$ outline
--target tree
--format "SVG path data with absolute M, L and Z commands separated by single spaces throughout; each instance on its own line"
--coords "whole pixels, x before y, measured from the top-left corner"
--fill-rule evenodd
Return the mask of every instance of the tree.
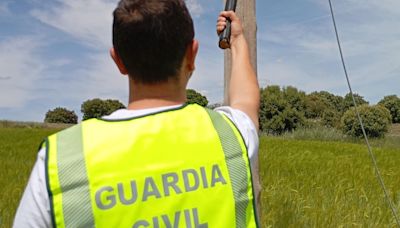
M 305 109 L 305 116 L 308 118 L 314 119 L 317 118 L 321 118 L 323 115 L 324 111 L 330 107 L 327 103 L 329 103 L 321 97 L 316 94 L 313 93 L 306 96 L 305 103 L 306 108 Z
M 107 99 L 105 102 L 107 103 L 108 107 L 109 107 L 110 113 L 106 114 L 108 115 L 115 111 L 120 109 L 124 109 L 126 108 L 125 105 L 120 102 L 121 101 L 111 99 Z
M 290 86 L 286 87 L 283 87 L 282 90 L 283 98 L 288 102 L 291 107 L 299 112 L 304 112 L 306 108 L 306 101 L 305 103 L 306 96 L 305 92 L 301 91 L 300 92 L 297 88 Z
M 322 124 L 327 127 L 331 127 L 338 128 L 340 125 L 340 114 L 336 111 L 332 109 L 327 109 L 323 111 L 322 118 Z
M 286 90 L 285 89 L 281 90 L 279 86 L 267 86 L 269 87 L 260 90 L 261 101 L 260 106 L 260 113 L 259 117 L 260 125 L 261 130 L 267 133 L 274 134 L 280 134 L 287 131 L 291 131 L 305 124 L 304 112 L 298 110 L 294 107 L 300 108 L 303 107 L 301 99 L 303 93 L 292 89 Z M 290 99 L 286 98 L 290 97 Z
M 354 106 L 352 97 L 350 93 L 348 93 L 344 98 L 344 111 L 346 111 L 350 109 L 350 108 Z M 368 105 L 369 103 L 361 96 L 355 93 L 354 96 L 357 106 Z
M 384 107 L 380 105 L 371 106 L 365 105 L 359 106 L 359 112 L 365 128 L 366 133 L 370 137 L 381 137 L 385 135 L 388 131 L 389 125 L 390 127 L 391 118 L 389 110 Z M 359 122 L 356 112 L 354 107 L 347 111 L 343 116 L 341 121 L 342 125 L 342 129 L 345 134 L 356 137 L 363 137 L 362 129 Z
M 338 115 L 338 116 L 334 118 L 340 118 L 344 110 L 344 99 L 343 97 L 332 94 L 326 91 L 322 91 L 318 92 L 311 92 L 313 93 L 307 95 L 306 98 L 306 109 L 305 114 L 307 118 L 323 118 L 324 114 L 327 110 L 331 111 L 331 114 L 334 113 Z
M 345 104 L 344 103 L 344 98 L 340 96 L 336 95 L 333 94 L 326 91 L 321 91 L 317 92 L 314 92 L 309 95 L 311 96 L 315 96 L 319 98 L 324 104 L 327 108 L 332 109 L 340 113 L 343 113 Z
M 113 100 L 109 99 L 107 100 L 103 100 L 96 98 L 97 99 L 88 100 L 84 102 L 81 106 L 81 111 L 83 114 L 83 120 L 86 120 L 92 118 L 99 118 L 105 115 L 109 115 L 113 112 L 119 109 L 125 108 L 125 107 L 122 103 L 117 100 Z
M 400 98 L 395 95 L 389 95 L 391 96 L 386 96 L 377 104 L 379 104 L 385 107 L 390 111 L 392 123 L 400 123 Z
M 73 124 L 77 124 L 78 118 L 74 111 L 71 111 L 65 108 L 59 107 L 56 108 L 52 110 L 49 110 L 46 114 L 44 121 L 46 123 L 56 123 Z
M 192 104 L 197 104 L 201 106 L 206 107 L 208 103 L 208 102 L 207 98 L 200 93 L 192 89 L 189 89 L 186 91 L 187 95 L 187 103 Z

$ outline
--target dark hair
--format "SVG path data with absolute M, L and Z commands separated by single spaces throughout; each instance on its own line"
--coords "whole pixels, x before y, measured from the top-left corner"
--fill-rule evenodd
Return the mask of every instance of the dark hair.
M 121 0 L 114 12 L 113 35 L 113 44 L 115 49 L 125 66 L 129 74 L 135 81 L 146 84 L 153 84 L 167 81 L 169 79 L 177 76 L 180 70 L 187 46 L 194 39 L 194 33 L 193 22 L 184 0 Z

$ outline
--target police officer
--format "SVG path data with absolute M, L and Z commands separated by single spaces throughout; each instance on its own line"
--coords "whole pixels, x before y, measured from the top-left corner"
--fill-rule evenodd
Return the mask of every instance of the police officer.
M 229 105 L 212 111 L 196 105 L 186 105 L 186 86 L 195 68 L 195 60 L 199 45 L 195 39 L 192 19 L 183 0 L 121 0 L 114 12 L 113 35 L 113 48 L 109 51 L 121 74 L 128 76 L 130 92 L 128 108 L 98 119 L 92 119 L 48 137 L 43 144 L 15 218 L 14 227 L 191 227 L 257 227 L 256 199 L 259 192 L 257 171 L 259 87 L 250 61 L 248 48 L 239 19 L 233 12 L 222 12 L 218 18 L 217 29 L 218 34 L 225 28 L 227 17 L 232 21 L 231 48 L 233 66 L 229 91 Z

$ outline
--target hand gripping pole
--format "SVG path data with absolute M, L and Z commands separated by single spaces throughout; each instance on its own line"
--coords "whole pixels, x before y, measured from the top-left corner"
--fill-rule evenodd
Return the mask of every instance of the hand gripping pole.
M 221 49 L 225 49 L 230 48 L 230 44 L 231 28 L 231 21 L 228 17 L 226 27 L 222 32 L 219 37 L 219 46 Z M 226 0 L 225 12 L 226 11 L 234 11 L 236 10 L 237 0 Z

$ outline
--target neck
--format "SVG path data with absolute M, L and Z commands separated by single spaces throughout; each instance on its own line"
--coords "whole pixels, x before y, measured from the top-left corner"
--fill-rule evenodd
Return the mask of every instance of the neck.
M 186 87 L 181 85 L 181 83 L 172 82 L 168 82 L 160 84 L 150 85 L 138 84 L 129 79 L 129 102 L 128 109 L 133 110 L 138 109 L 142 109 L 160 107 L 167 106 L 178 105 L 182 104 L 186 102 Z

